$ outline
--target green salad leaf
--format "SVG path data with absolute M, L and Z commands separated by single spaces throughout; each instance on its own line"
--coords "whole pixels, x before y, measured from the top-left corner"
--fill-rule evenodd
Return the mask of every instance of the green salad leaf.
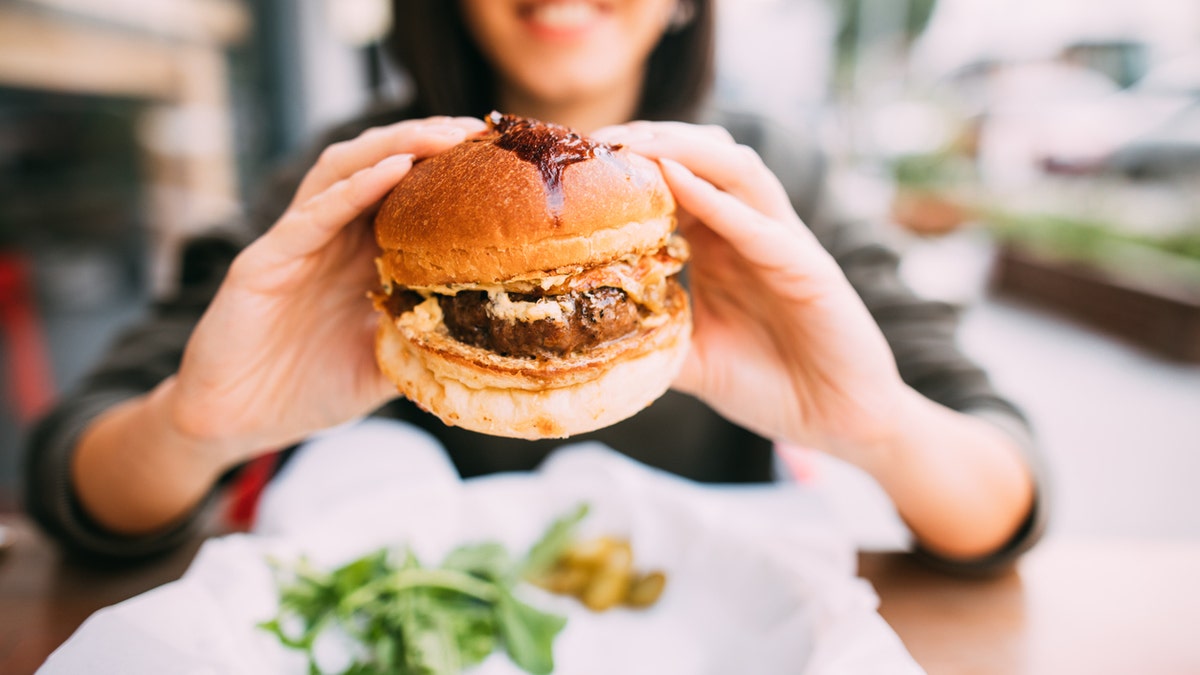
M 498 649 L 503 649 L 516 665 L 533 675 L 544 675 L 554 671 L 553 642 L 566 624 L 565 618 L 539 610 L 517 598 L 516 585 L 550 567 L 574 539 L 574 530 L 587 513 L 587 505 L 581 505 L 551 524 L 541 539 L 521 559 L 514 559 L 503 545 L 495 542 L 469 543 L 450 552 L 438 567 L 425 567 L 411 551 L 377 550 L 329 572 L 316 569 L 303 557 L 291 566 L 275 564 L 280 596 L 278 615 L 258 625 L 287 647 L 306 653 L 310 675 L 325 675 L 313 647 L 324 630 L 340 630 L 360 645 L 340 675 L 452 675 L 481 662 Z
M 555 562 L 569 546 L 574 539 L 576 527 L 586 516 L 590 507 L 585 503 L 580 505 L 551 524 L 541 539 L 532 546 L 520 568 L 520 576 L 528 579 L 538 577 L 555 564 Z
M 566 618 L 543 612 L 515 598 L 508 589 L 504 589 L 496 605 L 496 614 L 500 633 L 503 637 L 505 648 L 512 661 L 528 672 L 537 675 L 547 675 L 554 670 L 552 647 L 554 638 L 566 624 Z

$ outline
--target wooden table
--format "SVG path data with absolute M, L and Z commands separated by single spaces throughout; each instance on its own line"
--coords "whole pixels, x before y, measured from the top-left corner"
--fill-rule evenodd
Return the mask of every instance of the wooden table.
M 979 579 L 952 578 L 927 569 L 907 556 L 895 554 L 867 554 L 860 556 L 860 573 L 874 584 L 881 598 L 880 613 L 896 631 L 917 661 L 932 675 L 949 674 L 994 675 L 1200 675 L 1200 542 L 1049 538 L 1022 559 L 1017 570 L 995 578 Z
M 12 545 L 0 554 L 0 674 L 21 675 L 34 672 L 52 651 L 65 641 L 92 612 L 178 578 L 184 571 L 202 542 L 197 540 L 168 555 L 131 566 L 99 566 L 83 564 L 63 555 L 56 546 L 24 518 L 0 514 L 0 523 L 7 526 Z
M 871 553 L 860 556 L 862 575 L 874 584 L 882 600 L 880 611 L 904 641 L 918 662 L 932 674 L 1113 674 L 1184 675 L 1200 673 L 1200 542 L 1177 542 L 1050 539 L 1024 559 L 1017 571 L 986 579 L 952 578 L 929 570 L 901 553 Z M 133 566 L 105 568 L 84 565 L 65 557 L 22 517 L 0 516 L 0 522 L 9 525 L 16 544 L 0 555 L 0 673 L 15 675 L 30 673 L 95 610 L 174 579 L 184 571 L 200 541 L 164 557 Z

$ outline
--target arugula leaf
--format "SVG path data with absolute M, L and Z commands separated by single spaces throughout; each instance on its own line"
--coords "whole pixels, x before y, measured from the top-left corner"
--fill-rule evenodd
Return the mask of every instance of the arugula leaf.
M 514 597 L 509 589 L 504 589 L 496 605 L 496 615 L 500 632 L 504 640 L 506 651 L 515 664 L 534 675 L 547 675 L 554 670 L 553 641 L 566 624 L 565 618 L 538 610 Z
M 272 634 L 285 646 L 295 649 L 305 649 L 310 646 L 310 642 L 302 639 L 296 639 L 289 636 L 283 631 L 278 618 L 267 621 L 259 622 L 258 627 Z
M 452 551 L 438 568 L 423 567 L 411 549 L 400 554 L 383 548 L 328 572 L 318 570 L 302 557 L 290 571 L 273 562 L 280 591 L 279 613 L 275 618 L 257 624 L 287 647 L 306 652 L 310 675 L 322 675 L 313 652 L 315 639 L 330 624 L 362 643 L 356 659 L 341 675 L 452 675 L 483 661 L 502 644 L 513 662 L 531 674 L 542 675 L 553 671 L 553 641 L 566 624 L 564 618 L 541 611 L 515 598 L 514 588 L 524 576 L 550 566 L 572 540 L 574 528 L 587 512 L 586 504 L 554 522 L 524 558 L 516 561 L 502 545 L 492 542 L 466 544 Z
M 389 553 L 385 548 L 346 564 L 329 574 L 329 579 L 332 583 L 334 593 L 345 594 L 366 584 L 387 570 Z
M 403 595 L 405 602 L 399 616 L 403 636 L 404 662 L 412 675 L 435 675 L 460 672 L 463 664 L 452 634 L 445 627 L 445 614 L 434 610 L 428 592 L 417 588 Z
M 452 618 L 451 627 L 464 664 L 471 665 L 480 663 L 495 650 L 498 642 L 498 630 L 493 608 L 490 606 L 475 603 L 468 605 L 463 605 L 447 610 L 447 616 Z
M 589 509 L 588 503 L 581 503 L 573 511 L 553 522 L 541 539 L 531 547 L 520 570 L 520 576 L 528 579 L 540 576 L 550 569 L 574 539 L 574 530 L 587 514 Z
M 373 647 L 372 651 L 375 662 L 381 664 L 393 664 L 397 662 L 400 657 L 402 646 L 397 635 L 389 633 L 377 636 L 373 643 Z
M 442 568 L 460 571 L 491 581 L 499 581 L 509 578 L 513 571 L 514 564 L 506 548 L 495 541 L 461 546 L 448 554 L 442 564 Z

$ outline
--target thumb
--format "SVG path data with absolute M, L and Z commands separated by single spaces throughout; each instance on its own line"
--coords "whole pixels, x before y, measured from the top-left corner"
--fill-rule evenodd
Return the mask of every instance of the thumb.
M 671 385 L 674 390 L 687 394 L 699 397 L 703 387 L 704 377 L 704 366 L 701 358 L 698 353 L 696 343 L 693 341 L 685 358 L 680 371 Z
M 380 322 L 388 320 L 387 316 L 372 312 L 363 328 L 364 333 L 363 342 L 366 346 L 364 350 L 364 376 L 366 380 L 364 384 L 364 389 L 372 402 L 371 409 L 382 406 L 400 394 L 398 387 L 383 371 L 376 356 L 381 326 Z

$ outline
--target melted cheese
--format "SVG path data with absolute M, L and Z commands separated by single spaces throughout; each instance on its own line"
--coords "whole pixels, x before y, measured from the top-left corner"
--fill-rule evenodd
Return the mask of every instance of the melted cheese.
M 436 330 L 443 322 L 443 313 L 436 297 L 430 297 L 414 307 L 412 311 L 402 314 L 397 320 L 400 325 L 410 326 L 421 332 L 430 332 Z
M 513 301 L 505 291 L 489 292 L 488 314 L 498 319 L 525 322 L 529 322 L 541 320 L 563 320 L 564 316 L 563 309 L 560 303 L 550 298 L 542 298 L 535 301 Z

